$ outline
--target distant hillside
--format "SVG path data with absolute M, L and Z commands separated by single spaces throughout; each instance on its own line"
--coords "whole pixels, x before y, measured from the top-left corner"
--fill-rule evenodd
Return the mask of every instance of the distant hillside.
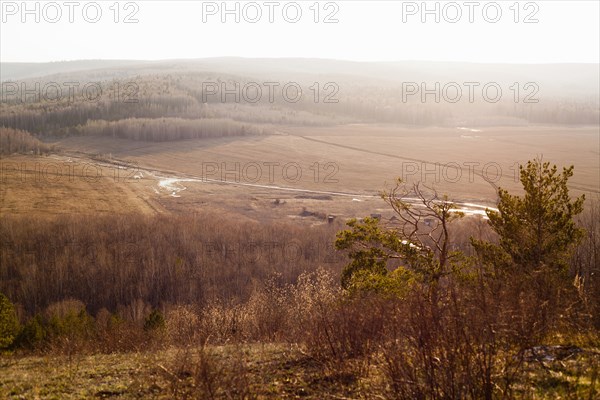
M 317 79 L 351 83 L 361 82 L 365 84 L 413 82 L 494 82 L 509 86 L 515 82 L 536 82 L 546 95 L 585 96 L 598 96 L 600 89 L 600 64 L 496 64 L 422 61 L 382 62 L 362 62 L 320 59 L 286 58 L 271 59 L 259 58 L 222 57 L 202 59 L 149 61 L 135 60 L 101 60 L 67 61 L 44 63 L 0 63 L 0 80 L 18 80 L 67 74 L 72 78 L 83 78 L 93 76 L 99 79 L 110 79 L 161 73 L 172 73 L 211 72 L 237 75 L 262 79 L 266 78 L 279 80 L 306 81 Z
M 77 61 L 65 61 L 42 63 L 22 63 L 0 62 L 0 80 L 3 81 L 42 77 L 56 74 L 73 73 L 80 73 L 86 71 L 119 67 L 130 67 L 136 65 L 144 64 L 144 62 L 127 60 L 81 60 Z
M 167 119 L 189 129 L 185 134 L 171 133 L 165 135 L 174 138 L 196 138 L 221 136 L 223 123 L 198 123 L 210 119 L 236 121 L 244 124 L 244 134 L 267 131 L 264 126 L 323 126 L 350 123 L 389 123 L 413 126 L 472 126 L 546 124 L 595 125 L 599 123 L 599 64 L 560 64 L 538 65 L 451 63 L 410 61 L 393 63 L 372 63 L 314 59 L 267 59 L 213 58 L 209 59 L 152 61 L 98 60 L 32 64 L 2 63 L 2 74 L 22 77 L 13 81 L 4 82 L 0 88 L 0 126 L 27 131 L 38 136 L 60 136 L 85 133 L 83 128 L 91 121 L 113 122 L 128 119 Z M 131 121 L 125 124 L 109 124 L 122 131 L 131 126 Z M 67 84 L 78 84 L 72 97 Z M 158 132 L 168 132 L 172 128 L 161 127 Z M 139 132 L 132 135 L 141 138 L 147 137 Z M 54 98 L 56 86 L 62 91 Z M 152 136 L 152 140 L 162 137 L 162 133 Z M 181 120 L 197 121 L 189 125 Z M 84 90 L 90 84 L 92 91 Z

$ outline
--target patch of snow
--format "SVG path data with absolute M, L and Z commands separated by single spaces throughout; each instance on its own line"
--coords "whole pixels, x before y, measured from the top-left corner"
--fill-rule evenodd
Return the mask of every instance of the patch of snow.
M 463 130 L 471 132 L 482 132 L 482 130 L 469 128 L 465 127 L 458 127 L 455 129 L 462 130 Z

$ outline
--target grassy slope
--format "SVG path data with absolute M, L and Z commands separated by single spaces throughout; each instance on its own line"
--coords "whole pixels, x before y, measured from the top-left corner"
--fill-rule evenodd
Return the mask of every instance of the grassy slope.
M 357 383 L 352 377 L 342 373 L 323 373 L 316 363 L 299 352 L 284 345 L 261 345 L 240 347 L 211 347 L 209 351 L 211 356 L 207 374 L 209 378 L 194 380 L 194 368 L 189 360 L 198 360 L 197 352 L 173 349 L 154 352 L 84 356 L 27 357 L 21 358 L 0 358 L 0 398 L 14 398 L 69 399 L 117 397 L 121 399 L 153 398 L 158 399 L 187 398 L 210 398 L 206 386 L 212 386 L 216 398 L 238 397 L 247 390 L 253 394 L 250 398 L 305 398 L 312 399 L 335 398 L 360 398 L 357 391 Z
M 139 353 L 39 357 L 0 357 L 0 398 L 17 399 L 70 399 L 93 398 L 145 399 L 200 398 L 313 399 L 348 399 L 387 398 L 380 371 L 372 365 L 358 368 L 349 364 L 325 367 L 295 348 L 281 344 L 257 344 L 242 346 L 213 346 L 204 351 L 175 349 Z M 550 398 L 555 399 L 572 398 L 593 399 L 598 393 L 598 359 L 592 361 L 586 355 L 567 360 L 541 363 L 531 362 L 527 364 L 529 382 L 516 384 L 512 396 L 519 398 Z

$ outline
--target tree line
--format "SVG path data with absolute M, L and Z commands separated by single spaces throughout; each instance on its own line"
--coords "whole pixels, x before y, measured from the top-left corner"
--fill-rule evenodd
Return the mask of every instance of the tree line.
M 335 102 L 326 102 L 325 98 L 332 93 L 323 89 L 327 82 L 312 83 L 304 81 L 300 84 L 302 95 L 294 102 L 280 92 L 285 82 L 280 82 L 277 94 L 272 99 L 268 93 L 263 93 L 256 102 L 245 100 L 238 89 L 236 96 L 213 94 L 214 88 L 207 88 L 205 83 L 226 84 L 229 89 L 247 84 L 262 86 L 250 78 L 190 72 L 177 75 L 161 74 L 133 78 L 129 81 L 119 80 L 106 80 L 99 83 L 100 88 L 90 101 L 89 95 L 79 93 L 73 97 L 65 95 L 56 101 L 50 101 L 41 96 L 27 96 L 19 86 L 16 94 L 2 94 L 2 108 L 0 112 L 0 126 L 29 131 L 34 134 L 55 136 L 66 135 L 69 129 L 96 120 L 115 121 L 128 118 L 230 119 L 255 124 L 312 125 L 327 125 L 355 122 L 394 123 L 421 126 L 453 126 L 459 120 L 472 120 L 476 125 L 538 123 L 573 124 L 596 124 L 600 116 L 597 99 L 589 98 L 574 99 L 542 98 L 536 103 L 524 103 L 521 98 L 517 103 L 508 93 L 496 103 L 479 98 L 471 103 L 466 96 L 454 103 L 443 98 L 438 101 L 431 94 L 424 102 L 420 95 L 406 96 L 401 86 L 385 83 L 362 85 L 345 79 L 332 83 L 336 85 Z
M 198 139 L 252 135 L 260 135 L 265 133 L 267 129 L 226 119 L 194 119 L 168 118 L 148 119 L 128 118 L 116 121 L 90 121 L 83 126 L 72 127 L 68 131 L 70 135 L 106 136 L 116 138 L 159 142 L 190 139 Z
M 27 153 L 32 153 L 38 155 L 48 153 L 54 150 L 54 146 L 46 144 L 31 135 L 29 132 L 21 130 L 0 127 L 0 155 L 8 155 L 16 153 L 26 154 Z

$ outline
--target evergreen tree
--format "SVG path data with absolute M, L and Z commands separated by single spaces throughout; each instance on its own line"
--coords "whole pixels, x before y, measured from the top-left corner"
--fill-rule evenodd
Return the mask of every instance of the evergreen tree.
M 524 272 L 538 271 L 543 265 L 557 272 L 564 272 L 568 267 L 568 261 L 572 251 L 583 236 L 584 231 L 575 224 L 574 217 L 583 211 L 584 195 L 571 201 L 567 184 L 573 173 L 573 165 L 559 173 L 555 165 L 551 167 L 549 163 L 538 158 L 520 167 L 520 177 L 525 193 L 522 197 L 510 194 L 504 189 L 498 189 L 499 203 L 497 212 L 488 210 L 489 224 L 499 236 L 499 245 L 473 240 L 473 244 L 481 257 L 489 263 L 511 265 L 519 268 Z
M 10 347 L 19 332 L 19 323 L 14 306 L 4 294 L 0 293 L 0 349 Z

